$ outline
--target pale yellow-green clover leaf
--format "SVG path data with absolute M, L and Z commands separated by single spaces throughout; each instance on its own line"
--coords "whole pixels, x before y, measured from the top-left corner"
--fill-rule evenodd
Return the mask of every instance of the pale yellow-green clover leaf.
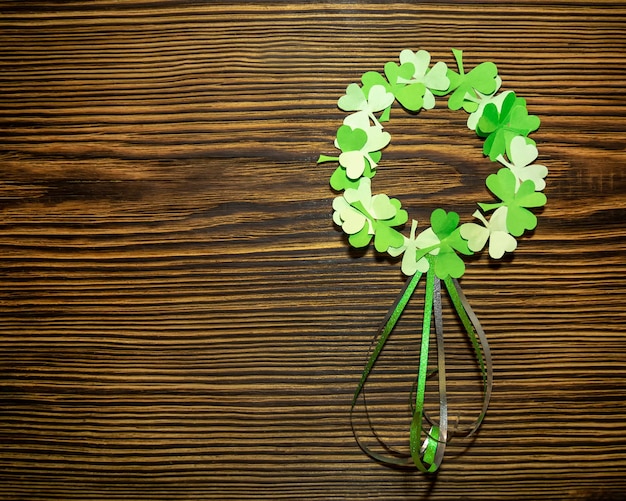
M 385 194 L 379 194 L 372 196 L 371 191 L 371 180 L 368 178 L 362 178 L 357 189 L 350 188 L 345 190 L 342 196 L 337 197 L 333 202 L 333 207 L 336 211 L 333 215 L 333 220 L 348 234 L 353 234 L 363 229 L 366 223 L 369 225 L 367 230 L 369 234 L 374 234 L 373 222 L 371 218 L 379 220 L 385 220 L 393 218 L 397 214 L 397 209 L 391 202 L 390 198 Z M 354 205 L 363 208 L 359 211 Z
M 332 206 L 334 210 L 333 216 L 333 220 L 337 225 L 341 227 L 344 232 L 349 235 L 355 234 L 362 230 L 368 219 L 363 214 L 349 204 L 342 195 L 334 199 Z
M 346 116 L 343 123 L 354 130 L 361 130 L 365 132 L 366 136 L 366 141 L 360 148 L 349 151 L 343 151 L 338 158 L 339 162 L 346 170 L 346 174 L 348 178 L 354 180 L 360 178 L 363 174 L 367 166 L 366 160 L 372 170 L 378 166 L 371 154 L 379 151 L 388 145 L 391 138 L 390 134 L 375 126 L 371 126 L 368 117 L 367 112 L 362 111 Z M 336 144 L 337 148 L 341 145 Z
M 338 225 L 349 235 L 348 240 L 353 247 L 359 248 L 367 246 L 374 235 L 374 244 L 377 252 L 385 252 L 390 246 L 397 247 L 403 243 L 403 235 L 392 227 L 404 224 L 407 220 L 408 216 L 405 210 L 401 209 L 401 203 L 396 199 L 391 199 L 384 194 L 371 195 L 371 180 L 367 178 L 360 178 L 358 188 L 349 188 L 345 190 L 342 196 L 336 198 L 333 202 L 333 207 L 335 211 L 333 215 L 333 221 Z
M 489 256 L 495 259 L 499 259 L 503 256 L 505 252 L 513 252 L 517 246 L 517 240 L 507 231 L 506 221 L 508 208 L 505 205 L 495 210 L 488 222 L 479 210 L 474 212 L 473 216 L 480 220 L 484 225 L 480 225 L 475 223 L 465 223 L 460 226 L 460 233 L 462 237 L 468 241 L 468 246 L 470 250 L 477 252 L 483 249 L 489 239 Z
M 511 141 L 509 148 L 510 152 L 511 162 L 506 161 L 503 155 L 498 155 L 497 160 L 507 167 L 515 174 L 517 180 L 516 189 L 523 182 L 527 180 L 532 180 L 535 186 L 535 191 L 542 191 L 545 187 L 545 178 L 548 173 L 547 166 L 532 163 L 538 158 L 538 150 L 534 144 L 527 142 L 526 138 L 522 136 L 516 136 Z
M 431 57 L 428 51 L 422 50 L 415 52 L 409 49 L 405 49 L 400 54 L 400 64 L 411 63 L 414 67 L 414 72 L 411 80 L 404 83 L 415 82 L 423 83 L 426 88 L 424 94 L 423 103 L 422 107 L 425 109 L 432 109 L 435 105 L 435 99 L 431 90 L 444 91 L 450 86 L 450 81 L 447 75 L 447 65 L 443 62 L 438 62 L 431 68 L 429 68 Z
M 491 95 L 484 95 L 475 90 L 477 98 L 475 101 L 478 105 L 477 109 L 469 115 L 467 122 L 467 127 L 471 130 L 476 130 L 477 124 L 483 113 L 485 106 L 490 103 L 493 103 L 499 111 L 501 111 L 503 102 L 507 95 L 513 91 L 505 91 L 497 95 L 495 95 L 502 82 L 499 76 L 496 78 L 497 84 L 496 90 Z M 470 99 L 471 96 L 468 95 L 467 99 Z
M 438 255 L 440 250 L 439 245 L 441 241 L 437 236 L 431 226 L 429 228 L 421 232 L 417 237 L 415 241 L 418 249 L 427 249 L 435 247 L 428 252 L 433 255 Z
M 357 83 L 352 83 L 347 86 L 345 95 L 338 100 L 338 107 L 345 111 L 364 111 L 377 127 L 382 127 L 379 122 L 374 113 L 384 110 L 390 107 L 395 99 L 394 95 L 390 92 L 382 85 L 375 85 L 371 87 L 366 95 L 363 89 Z
M 392 257 L 396 257 L 403 253 L 404 253 L 401 266 L 401 270 L 405 275 L 410 276 L 414 275 L 418 271 L 425 274 L 429 267 L 428 261 L 424 256 L 417 260 L 417 252 L 418 246 L 415 235 L 418 223 L 416 220 L 413 220 L 411 228 L 410 237 L 404 237 L 404 244 L 399 247 L 389 247 L 387 251 Z

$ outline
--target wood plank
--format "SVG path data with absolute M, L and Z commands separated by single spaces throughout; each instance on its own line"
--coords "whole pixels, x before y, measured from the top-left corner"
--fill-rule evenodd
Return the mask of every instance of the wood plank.
M 520 2 L 506 7 L 494 1 L 395 3 L 221 2 L 93 1 L 0 3 L 0 274 L 0 500 L 354 499 L 619 500 L 626 490 L 625 196 L 626 9 L 622 2 Z M 319 153 L 333 153 L 332 140 L 344 115 L 335 107 L 347 84 L 395 59 L 402 48 L 427 48 L 435 59 L 453 63 L 450 47 L 464 48 L 467 68 L 486 59 L 497 63 L 506 88 L 514 89 L 543 121 L 534 137 L 550 174 L 538 228 L 500 265 L 482 256 L 471 261 L 462 284 L 488 335 L 494 355 L 496 384 L 488 416 L 476 440 L 452 440 L 440 472 L 435 477 L 385 468 L 361 453 L 352 436 L 347 412 L 374 331 L 403 283 L 398 263 L 373 253 L 351 254 L 331 220 L 330 167 L 314 165 Z M 465 115 L 439 107 L 415 117 L 395 111 L 376 189 L 401 199 L 411 216 L 425 222 L 434 206 L 457 211 L 468 221 L 477 201 L 487 196 L 483 181 L 494 167 L 482 157 L 479 140 L 465 126 Z M 396 441 L 404 432 L 406 394 L 417 359 L 414 330 L 420 318 L 416 307 L 407 313 L 376 375 L 388 397 L 385 432 Z M 463 421 L 476 405 L 475 370 L 460 333 L 448 333 L 453 409 Z

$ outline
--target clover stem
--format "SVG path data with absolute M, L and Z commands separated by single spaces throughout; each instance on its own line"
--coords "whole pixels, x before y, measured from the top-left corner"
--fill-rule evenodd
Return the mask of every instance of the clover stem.
M 337 157 L 329 156 L 321 154 L 318 159 L 317 162 L 318 164 L 321 163 L 332 161 L 339 161 L 339 157 Z
M 454 49 L 453 47 L 452 51 L 456 61 L 459 72 L 460 75 L 464 75 L 464 69 L 462 59 L 462 50 Z

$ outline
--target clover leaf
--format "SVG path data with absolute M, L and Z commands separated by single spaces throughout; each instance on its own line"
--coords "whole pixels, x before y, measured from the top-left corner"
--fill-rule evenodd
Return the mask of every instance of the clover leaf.
M 337 137 L 337 145 L 343 151 L 339 157 L 339 163 L 346 168 L 347 177 L 354 180 L 362 176 L 365 168 L 369 165 L 373 170 L 378 166 L 371 154 L 381 150 L 389 144 L 391 138 L 390 134 L 375 126 L 371 126 L 366 113 L 362 111 L 348 116 L 344 120 L 344 125 L 349 127 L 354 131 L 365 131 L 365 141 L 361 144 L 362 140 L 357 143 L 349 141 L 344 145 L 343 138 Z M 354 147 L 360 144 L 358 148 Z
M 384 67 L 384 72 L 387 80 L 378 72 L 370 71 L 365 73 L 362 77 L 363 89 L 370 89 L 377 85 L 383 85 L 387 91 L 392 93 L 400 104 L 407 109 L 411 111 L 417 111 L 421 109 L 426 88 L 422 82 L 414 82 L 410 83 L 415 70 L 414 64 L 409 62 L 404 63 L 399 66 L 393 62 L 387 62 Z M 388 108 L 382 115 L 381 120 L 388 119 Z
M 371 195 L 371 182 L 369 178 L 362 178 L 357 189 L 346 189 L 342 196 L 336 197 L 333 202 L 333 221 L 342 228 L 347 235 L 351 245 L 358 248 L 368 246 L 373 236 L 376 250 L 384 253 L 390 246 L 399 247 L 403 242 L 404 236 L 392 227 L 404 224 L 408 218 L 407 212 L 401 208 L 400 200 L 390 198 L 384 194 Z
M 484 225 L 480 225 L 475 223 L 465 223 L 460 226 L 460 233 L 462 237 L 468 241 L 468 246 L 470 250 L 477 252 L 483 249 L 488 239 L 489 241 L 489 256 L 495 259 L 499 259 L 503 256 L 505 252 L 513 252 L 517 246 L 517 242 L 513 236 L 508 233 L 506 225 L 506 218 L 508 209 L 505 205 L 495 210 L 488 222 L 479 210 L 474 212 L 473 216 L 480 220 Z
M 461 237 L 458 225 L 460 216 L 455 212 L 448 212 L 439 208 L 431 212 L 431 227 L 420 233 L 416 239 L 416 243 L 419 249 L 416 254 L 416 261 L 428 254 L 434 255 L 434 269 L 436 276 L 443 280 L 448 276 L 455 278 L 461 277 L 465 270 L 465 263 L 456 253 L 468 255 L 472 254 L 465 239 Z
M 371 178 L 381 156 L 380 150 L 387 146 L 391 138 L 390 134 L 375 126 L 371 126 L 366 111 L 361 111 L 344 118 L 344 124 L 338 129 L 335 146 L 343 152 L 338 157 L 334 156 L 320 155 L 318 162 L 338 161 L 345 170 L 345 174 L 337 170 L 331 179 L 331 186 L 339 190 L 354 186 L 354 182 L 363 176 Z
M 418 223 L 416 220 L 413 219 L 410 233 L 410 237 L 404 237 L 404 242 L 402 246 L 398 247 L 390 247 L 386 250 L 392 257 L 396 257 L 403 253 L 401 268 L 402 271 L 405 275 L 410 276 L 414 275 L 417 271 L 424 273 L 428 270 L 429 266 L 427 259 L 422 256 L 418 261 L 417 254 L 418 244 L 415 235 Z
M 429 68 L 431 57 L 428 51 L 422 50 L 415 52 L 409 49 L 405 49 L 400 54 L 399 58 L 401 65 L 408 63 L 413 64 L 414 70 L 411 81 L 419 82 L 423 83 L 425 87 L 422 107 L 425 109 L 432 109 L 435 105 L 435 99 L 431 89 L 438 91 L 446 91 L 450 85 L 450 81 L 447 75 L 447 65 L 443 62 L 438 62 L 431 68 Z
M 526 101 L 522 98 L 517 98 L 513 91 L 505 97 L 500 110 L 495 103 L 488 103 L 484 108 L 483 113 L 477 124 L 476 133 L 482 137 L 486 137 L 483 147 L 483 153 L 493 161 L 500 155 L 505 153 L 514 137 L 520 135 L 524 137 L 539 127 L 540 121 L 537 116 L 529 115 L 526 106 Z
M 450 81 L 450 88 L 441 95 L 454 90 L 448 100 L 448 107 L 452 110 L 464 109 L 469 113 L 476 111 L 478 105 L 475 101 L 475 90 L 485 95 L 493 94 L 498 86 L 498 79 L 497 68 L 495 64 L 491 62 L 483 62 L 466 74 L 464 70 L 461 50 L 451 49 L 455 58 L 459 72 L 455 72 L 449 68 L 447 75 Z
M 477 109 L 469 115 L 467 122 L 467 127 L 471 130 L 475 131 L 479 120 L 483 114 L 484 108 L 488 103 L 493 103 L 499 111 L 501 110 L 503 101 L 512 91 L 505 91 L 499 94 L 494 93 L 490 95 L 484 95 L 476 91 L 477 98 L 476 101 L 478 105 Z
M 508 232 L 517 237 L 522 235 L 525 230 L 531 230 L 536 227 L 537 218 L 528 208 L 544 206 L 547 200 L 545 194 L 535 191 L 534 181 L 528 180 L 522 182 L 516 190 L 517 181 L 514 173 L 509 168 L 502 168 L 495 174 L 489 175 L 486 181 L 486 185 L 493 194 L 502 201 L 494 204 L 482 203 L 477 204 L 485 211 L 491 210 L 503 206 L 507 206 L 506 225 Z
M 545 183 L 544 179 L 548 173 L 548 169 L 543 165 L 533 163 L 538 156 L 538 151 L 535 145 L 526 138 L 522 136 L 516 136 L 510 141 L 509 152 L 511 162 L 508 162 L 503 155 L 499 155 L 496 160 L 510 169 L 515 175 L 517 179 L 517 188 L 523 181 L 532 180 L 535 186 L 535 190 L 540 191 L 545 188 Z
M 374 85 L 370 86 L 366 89 L 360 87 L 358 84 L 353 83 L 347 86 L 345 95 L 338 100 L 338 107 L 345 111 L 364 111 L 376 126 L 380 127 L 380 124 L 374 113 L 388 109 L 392 104 L 395 98 L 393 94 L 387 90 L 386 85 Z

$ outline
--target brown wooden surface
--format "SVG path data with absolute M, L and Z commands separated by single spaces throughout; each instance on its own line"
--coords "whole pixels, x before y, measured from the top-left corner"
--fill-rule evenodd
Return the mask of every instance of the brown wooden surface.
M 0 306 L 0 500 L 403 499 L 533 499 L 618 500 L 626 493 L 625 187 L 626 9 L 622 2 L 538 2 L 309 3 L 138 1 L 0 2 Z M 532 238 L 523 238 L 513 258 L 495 266 L 484 256 L 471 262 L 462 283 L 489 337 L 494 356 L 496 382 L 490 411 L 476 441 L 452 441 L 440 473 L 434 479 L 381 466 L 363 454 L 353 440 L 348 421 L 349 404 L 374 331 L 402 284 L 398 263 L 373 255 L 351 255 L 331 220 L 330 166 L 315 167 L 318 153 L 330 153 L 335 132 L 344 115 L 334 105 L 348 83 L 396 58 L 402 48 L 429 49 L 435 59 L 453 63 L 449 47 L 465 49 L 467 69 L 482 60 L 494 60 L 508 88 L 527 98 L 529 109 L 543 120 L 536 135 L 541 161 L 550 167 L 546 205 Z M 431 208 L 441 206 L 469 220 L 476 201 L 485 199 L 484 179 L 494 166 L 480 155 L 480 141 L 464 126 L 465 114 L 439 107 L 414 118 L 396 110 L 389 128 L 394 138 L 383 159 L 390 167 L 376 178 L 377 189 L 400 198 L 412 217 L 425 221 Z M 461 409 L 469 393 L 462 388 L 472 365 L 462 357 L 468 346 L 450 342 L 451 361 L 456 361 Z M 408 371 L 416 351 L 400 334 L 386 361 Z M 405 327 L 418 318 L 411 312 Z

